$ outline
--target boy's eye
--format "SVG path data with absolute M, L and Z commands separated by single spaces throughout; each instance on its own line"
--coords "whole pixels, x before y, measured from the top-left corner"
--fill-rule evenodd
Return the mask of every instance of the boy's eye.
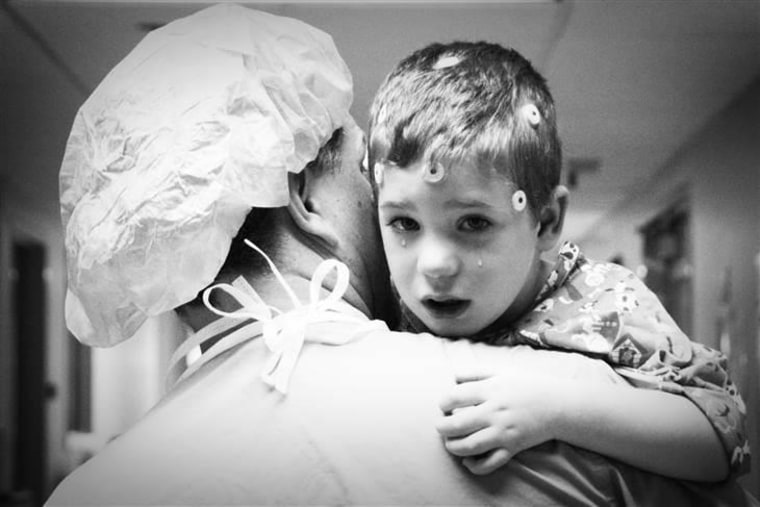
M 472 232 L 479 232 L 484 230 L 488 228 L 492 225 L 491 221 L 485 218 L 477 216 L 471 216 L 463 219 L 460 223 L 460 228 L 465 231 Z
M 419 224 L 415 220 L 408 217 L 398 217 L 391 220 L 388 224 L 392 228 L 402 232 L 409 232 L 419 230 Z

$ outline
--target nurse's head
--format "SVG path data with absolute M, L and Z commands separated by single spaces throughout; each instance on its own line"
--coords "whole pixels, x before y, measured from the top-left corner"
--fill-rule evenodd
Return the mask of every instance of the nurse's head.
M 567 193 L 560 185 L 561 151 L 556 124 L 553 100 L 544 80 L 519 53 L 493 43 L 458 43 L 429 45 L 400 62 L 380 87 L 371 109 L 369 165 L 377 193 L 381 232 L 391 275 L 403 302 L 432 332 L 449 336 L 470 336 L 493 324 L 503 324 L 520 317 L 532 302 L 542 284 L 540 254 L 555 247 L 561 233 Z
M 352 78 L 329 35 L 299 21 L 223 3 L 178 20 L 150 33 L 113 69 L 80 109 L 72 127 L 60 173 L 61 204 L 69 278 L 66 311 L 67 327 L 87 344 L 109 346 L 131 337 L 149 317 L 165 314 L 195 298 L 221 271 L 242 270 L 238 251 L 228 258 L 230 247 L 242 226 L 249 239 L 278 255 L 280 231 L 295 227 L 304 233 L 297 240 L 311 245 L 318 256 L 336 256 L 353 266 L 383 262 L 379 242 L 372 233 L 351 246 L 362 228 L 372 230 L 374 210 L 360 199 L 371 200 L 370 184 L 360 171 L 365 139 L 348 112 L 352 101 Z M 369 288 L 360 288 L 362 298 L 372 300 Z M 338 200 L 332 194 L 345 192 L 352 199 Z M 360 270 L 357 280 L 371 277 Z M 293 204 L 297 195 L 301 208 Z

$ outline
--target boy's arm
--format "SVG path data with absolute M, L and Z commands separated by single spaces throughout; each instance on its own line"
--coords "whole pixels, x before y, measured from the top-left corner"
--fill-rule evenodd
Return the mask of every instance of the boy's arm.
M 625 386 L 576 381 L 498 375 L 490 378 L 463 379 L 440 404 L 445 415 L 438 423 L 438 430 L 444 436 L 447 449 L 454 454 L 465 458 L 464 464 L 475 473 L 489 473 L 504 464 L 520 451 L 551 439 L 558 439 L 619 460 L 642 469 L 675 478 L 699 481 L 718 481 L 727 477 L 728 463 L 721 442 L 711 425 L 698 408 L 686 398 L 659 391 L 635 389 Z
M 579 268 L 518 326 L 517 341 L 544 348 L 572 350 L 605 360 L 634 386 L 677 394 L 691 401 L 711 424 L 724 449 L 720 459 L 728 459 L 731 473 L 739 476 L 749 469 L 750 454 L 746 430 L 746 407 L 727 373 L 727 360 L 723 354 L 690 340 L 678 327 L 657 298 L 635 275 L 625 268 L 610 264 L 589 262 L 584 260 Z
M 729 473 L 729 462 L 721 442 L 711 424 L 698 407 L 685 397 L 673 395 L 665 392 L 596 384 L 588 386 L 583 391 L 565 388 L 564 399 L 557 404 L 561 412 L 555 415 L 553 425 L 555 438 L 589 449 L 649 471 L 680 479 L 711 482 L 725 480 Z
M 686 365 L 674 366 L 671 362 L 672 356 L 661 351 L 651 356 L 648 362 L 638 368 L 632 368 L 613 365 L 615 371 L 624 377 L 640 391 L 653 390 L 676 395 L 683 400 L 688 400 L 710 424 L 723 449 L 723 455 L 728 462 L 731 475 L 738 476 L 748 472 L 750 465 L 750 450 L 746 430 L 746 407 L 736 387 L 729 378 L 727 370 L 727 358 L 720 352 L 691 341 L 684 337 L 685 346 L 690 347 L 690 359 Z

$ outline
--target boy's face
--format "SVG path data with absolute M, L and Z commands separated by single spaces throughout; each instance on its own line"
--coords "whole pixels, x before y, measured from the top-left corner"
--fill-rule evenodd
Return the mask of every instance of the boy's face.
M 472 335 L 499 319 L 510 320 L 518 317 L 535 295 L 539 269 L 538 228 L 527 207 L 521 210 L 512 203 L 516 189 L 507 177 L 466 162 L 449 166 L 442 181 L 430 182 L 422 178 L 427 164 L 420 160 L 403 169 L 385 166 L 378 194 L 380 228 L 392 278 L 405 304 L 436 334 L 450 336 Z

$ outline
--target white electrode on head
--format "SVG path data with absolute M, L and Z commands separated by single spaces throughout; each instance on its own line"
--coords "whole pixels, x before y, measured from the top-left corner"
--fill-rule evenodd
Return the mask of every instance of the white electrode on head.
M 376 162 L 374 166 L 374 179 L 375 183 L 377 186 L 381 186 L 383 181 L 384 167 L 380 162 Z
M 451 67 L 458 64 L 461 60 L 461 58 L 457 56 L 449 55 L 441 57 L 434 65 L 433 69 L 437 70 L 446 68 Z
M 439 182 L 444 178 L 445 174 L 445 168 L 442 163 L 438 162 L 432 164 L 426 165 L 424 169 L 423 176 L 424 181 L 431 183 L 435 183 Z
M 524 105 L 521 109 L 521 115 L 528 121 L 530 125 L 534 128 L 538 127 L 541 121 L 541 117 L 540 113 L 538 109 L 533 103 Z
M 520 212 L 524 210 L 527 204 L 527 197 L 524 191 L 518 190 L 513 194 L 512 199 L 512 205 L 515 211 Z

